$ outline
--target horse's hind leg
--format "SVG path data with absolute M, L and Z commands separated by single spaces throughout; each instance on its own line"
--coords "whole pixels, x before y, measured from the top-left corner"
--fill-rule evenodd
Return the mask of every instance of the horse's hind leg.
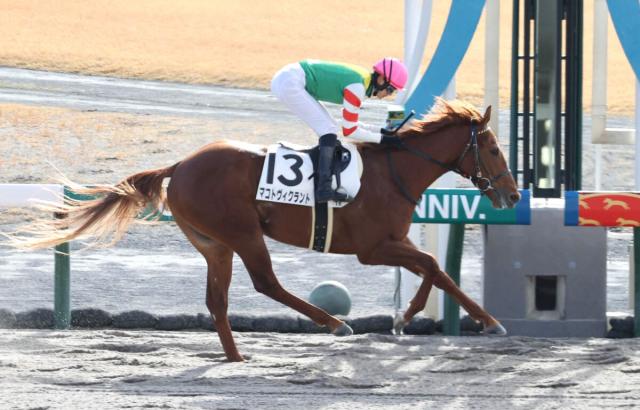
M 228 306 L 228 294 L 232 273 L 232 263 L 233 251 L 224 245 L 216 243 L 209 247 L 204 254 L 208 266 L 207 279 L 207 287 L 206 304 L 213 320 L 227 359 L 231 361 L 242 361 L 244 360 L 236 348 L 227 314 Z
M 394 334 L 401 334 L 402 330 L 412 319 L 419 311 L 424 310 L 431 290 L 433 285 L 434 279 L 431 275 L 424 275 L 422 282 L 413 299 L 411 300 L 407 309 L 401 317 L 398 313 L 394 319 Z
M 243 357 L 239 353 L 235 344 L 227 314 L 228 304 L 228 291 L 232 275 L 232 265 L 233 251 L 229 247 L 203 235 L 192 228 L 174 213 L 174 217 L 177 223 L 192 244 L 204 257 L 207 263 L 207 278 L 206 305 L 211 315 L 226 356 L 229 361 L 244 361 Z
M 293 295 L 283 288 L 277 279 L 273 270 L 270 257 L 262 235 L 258 234 L 252 234 L 251 236 L 242 240 L 242 246 L 234 249 L 243 261 L 257 291 L 305 315 L 318 324 L 329 328 L 334 335 L 347 335 L 352 334 L 351 328 L 344 322 L 330 315 L 323 310 Z

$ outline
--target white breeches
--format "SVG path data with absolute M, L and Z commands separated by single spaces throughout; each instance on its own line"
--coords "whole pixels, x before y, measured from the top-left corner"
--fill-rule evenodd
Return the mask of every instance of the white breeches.
M 304 121 L 319 136 L 331 133 L 338 135 L 339 127 L 335 120 L 332 118 L 326 108 L 309 94 L 305 89 L 305 74 L 301 66 L 297 62 L 286 66 L 276 73 L 271 82 L 271 92 L 296 115 Z

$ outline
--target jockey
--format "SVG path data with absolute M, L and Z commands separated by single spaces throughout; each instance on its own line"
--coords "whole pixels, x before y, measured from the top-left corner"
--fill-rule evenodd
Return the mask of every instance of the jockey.
M 360 108 L 365 97 L 383 98 L 393 94 L 396 90 L 404 88 L 408 78 L 408 71 L 404 64 L 396 58 L 384 58 L 373 65 L 373 72 L 361 67 L 348 64 L 315 60 L 305 60 L 285 66 L 273 76 L 271 87 L 272 93 L 311 128 L 315 131 L 319 138 L 318 183 L 316 189 L 316 202 L 326 202 L 330 200 L 341 201 L 347 200 L 347 196 L 343 193 L 333 190 L 331 185 L 332 177 L 330 168 L 337 140 L 339 126 L 320 102 L 328 102 L 342 105 L 342 135 L 364 142 L 385 143 L 388 137 L 383 130 L 369 131 L 358 121 Z

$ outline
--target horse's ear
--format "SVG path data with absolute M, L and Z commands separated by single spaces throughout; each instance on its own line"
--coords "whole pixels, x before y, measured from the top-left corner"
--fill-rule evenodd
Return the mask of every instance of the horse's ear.
M 486 110 L 483 116 L 482 122 L 483 124 L 487 124 L 490 120 L 491 116 L 491 105 L 489 105 Z

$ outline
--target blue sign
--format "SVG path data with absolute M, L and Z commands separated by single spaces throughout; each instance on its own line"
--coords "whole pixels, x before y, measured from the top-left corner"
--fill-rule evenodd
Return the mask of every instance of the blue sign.
M 469 46 L 475 32 L 486 0 L 453 0 L 446 25 L 437 48 L 427 70 L 418 85 L 405 104 L 405 112 L 409 113 L 413 109 L 420 116 L 430 110 L 434 103 L 436 97 L 442 95 L 453 78 Z

